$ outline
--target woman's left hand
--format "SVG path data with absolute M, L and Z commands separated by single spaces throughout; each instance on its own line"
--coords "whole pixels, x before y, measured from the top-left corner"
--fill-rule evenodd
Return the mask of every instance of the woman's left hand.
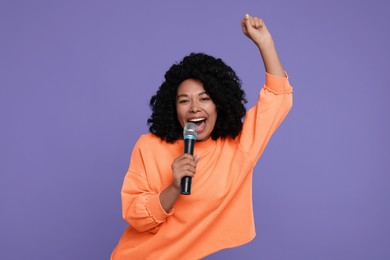
M 246 14 L 244 18 L 242 18 L 241 23 L 243 33 L 250 39 L 259 47 L 261 47 L 266 44 L 268 43 L 272 43 L 272 37 L 267 28 L 263 20 L 263 19 L 257 17 L 253 17 L 247 14 Z

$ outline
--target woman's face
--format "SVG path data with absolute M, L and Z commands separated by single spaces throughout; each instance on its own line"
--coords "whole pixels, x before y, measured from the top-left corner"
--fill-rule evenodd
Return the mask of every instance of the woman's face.
M 214 128 L 216 122 L 217 116 L 217 111 L 216 106 L 212 100 L 206 92 L 201 81 L 192 79 L 187 79 L 180 84 L 177 91 L 176 102 L 176 106 L 177 116 L 180 123 L 182 127 L 188 122 L 194 122 L 197 126 L 197 141 L 204 141 L 211 137 L 210 136 Z

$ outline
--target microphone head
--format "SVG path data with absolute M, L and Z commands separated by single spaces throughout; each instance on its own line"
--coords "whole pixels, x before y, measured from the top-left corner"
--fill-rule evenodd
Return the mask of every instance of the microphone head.
M 196 124 L 192 123 L 193 122 L 189 122 L 185 124 L 183 132 L 184 139 L 196 139 L 197 135 L 197 128 Z

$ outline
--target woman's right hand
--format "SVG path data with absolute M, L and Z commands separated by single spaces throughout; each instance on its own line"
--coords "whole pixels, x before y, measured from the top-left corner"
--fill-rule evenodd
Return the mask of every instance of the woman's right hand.
M 181 179 L 186 176 L 192 177 L 194 176 L 196 172 L 196 168 L 199 157 L 198 155 L 194 156 L 193 156 L 189 154 L 184 154 L 175 159 L 171 166 L 172 170 L 173 178 L 173 184 L 172 184 L 176 189 L 180 191 Z

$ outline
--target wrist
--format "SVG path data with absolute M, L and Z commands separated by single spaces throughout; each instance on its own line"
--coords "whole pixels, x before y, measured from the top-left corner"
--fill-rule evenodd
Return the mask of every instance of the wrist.
M 174 204 L 179 197 L 180 193 L 180 189 L 181 188 L 177 189 L 174 184 L 171 184 L 162 191 L 159 196 L 160 202 L 163 208 L 167 213 L 172 209 Z
M 170 190 L 171 188 L 172 192 L 180 194 L 181 188 L 180 183 L 177 187 L 176 183 L 173 182 L 169 187 Z
M 255 42 L 256 46 L 258 47 L 260 51 L 265 51 L 274 49 L 275 47 L 273 39 L 271 35 L 268 36 L 270 37 L 264 37 L 261 41 Z

